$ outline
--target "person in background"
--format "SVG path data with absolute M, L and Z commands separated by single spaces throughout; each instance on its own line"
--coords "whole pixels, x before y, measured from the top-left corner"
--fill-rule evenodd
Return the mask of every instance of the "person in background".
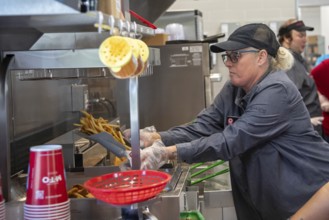
M 325 54 L 321 55 L 320 57 L 318 57 L 314 66 L 316 66 L 320 64 L 323 60 L 328 59 L 329 59 L 329 54 Z M 329 47 L 328 45 L 328 49 L 329 51 Z
M 297 87 L 302 96 L 310 115 L 312 124 L 317 131 L 322 135 L 322 122 L 323 118 L 316 86 L 313 80 L 309 75 L 310 69 L 306 61 L 302 56 L 307 42 L 306 36 L 306 31 L 312 31 L 315 29 L 313 27 L 309 27 L 304 25 L 303 21 L 295 19 L 289 19 L 279 28 L 278 37 L 279 43 L 284 47 L 291 51 L 295 59 L 294 65 L 291 69 L 287 71 L 288 76 L 294 83 Z
M 294 84 L 288 77 L 285 71 L 293 65 L 293 57 L 290 52 L 279 44 L 274 33 L 267 25 L 256 23 L 242 26 L 232 33 L 226 41 L 211 45 L 211 51 L 217 53 L 223 52 L 222 57 L 225 65 L 228 69 L 230 79 L 216 97 L 211 105 L 199 113 L 194 121 L 189 124 L 174 127 L 166 131 L 156 132 L 148 132 L 144 129 L 140 129 L 140 139 L 145 148 L 141 152 L 141 169 L 157 169 L 170 160 L 177 160 L 182 162 L 191 163 L 221 160 L 229 161 L 232 190 L 236 212 L 239 220 L 285 220 L 291 216 L 311 198 L 313 194 L 329 181 L 329 145 L 315 132 L 310 120 L 308 111 L 299 92 Z M 130 130 L 125 130 L 124 135 L 130 138 Z
M 324 60 L 318 65 L 313 68 L 311 72 L 311 76 L 312 76 L 316 84 L 319 94 L 321 106 L 323 112 L 323 116 L 324 118 L 322 126 L 323 126 L 323 136 L 326 141 L 329 142 L 329 59 L 325 59 L 327 60 Z

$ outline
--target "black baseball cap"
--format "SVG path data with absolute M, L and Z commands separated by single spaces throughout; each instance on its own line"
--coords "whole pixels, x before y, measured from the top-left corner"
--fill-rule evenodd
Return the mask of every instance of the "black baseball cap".
M 281 26 L 278 33 L 278 36 L 282 36 L 287 33 L 288 33 L 292 30 L 295 30 L 299 32 L 306 31 L 313 31 L 314 29 L 313 27 L 305 26 L 304 22 L 300 20 L 299 20 L 295 22 L 286 26 Z
M 233 51 L 249 47 L 253 47 L 259 49 L 265 49 L 271 56 L 275 57 L 280 46 L 279 42 L 277 41 L 275 33 L 266 25 L 261 23 L 251 23 L 253 24 L 248 24 L 240 27 L 233 32 L 229 37 L 227 41 L 221 42 L 210 46 L 210 50 L 213 52 L 218 53 L 226 51 Z

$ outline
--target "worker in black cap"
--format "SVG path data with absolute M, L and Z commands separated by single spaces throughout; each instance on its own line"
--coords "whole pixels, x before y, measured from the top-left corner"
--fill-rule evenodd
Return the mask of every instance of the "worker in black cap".
M 307 37 L 306 31 L 312 31 L 315 29 L 312 27 L 306 26 L 303 21 L 295 19 L 288 19 L 280 28 L 278 34 L 278 39 L 281 45 L 291 51 L 295 59 L 294 65 L 291 69 L 287 71 L 288 77 L 294 82 L 302 96 L 305 104 L 308 110 L 310 115 L 311 121 L 316 131 L 322 136 L 322 122 L 323 120 L 321 107 L 317 91 L 316 85 L 314 81 L 309 75 L 310 72 L 309 67 L 306 61 L 302 56 L 307 42 L 306 35 Z
M 318 190 L 329 181 L 329 144 L 322 139 L 314 130 L 309 118 L 308 112 L 300 94 L 296 87 L 284 71 L 290 68 L 293 63 L 293 57 L 290 52 L 279 44 L 275 33 L 266 25 L 258 23 L 245 25 L 239 28 L 230 35 L 227 41 L 218 43 L 211 46 L 211 51 L 217 53 L 223 52 L 222 57 L 225 65 L 228 69 L 230 79 L 216 97 L 211 105 L 199 113 L 192 123 L 175 127 L 166 131 L 158 132 L 140 132 L 140 140 L 149 145 L 141 151 L 141 169 L 157 169 L 169 160 L 176 160 L 188 163 L 214 161 L 219 159 L 229 161 L 232 190 L 236 212 L 239 220 L 285 220 L 294 214 Z M 124 131 L 127 138 L 129 132 Z

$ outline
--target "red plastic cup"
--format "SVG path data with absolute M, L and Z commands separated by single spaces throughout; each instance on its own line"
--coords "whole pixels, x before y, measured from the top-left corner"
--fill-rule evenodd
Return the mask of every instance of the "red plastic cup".
M 67 208 L 69 209 L 70 205 L 70 200 L 67 200 L 66 202 L 54 204 L 46 205 L 32 205 L 24 204 L 24 210 L 33 211 L 41 211 L 56 210 L 60 209 Z
M 39 216 L 41 217 L 35 216 L 24 216 L 24 220 L 65 220 L 70 219 L 70 214 L 65 214 L 65 215 L 49 216 Z
M 24 213 L 24 217 L 26 218 L 29 217 L 27 218 L 42 219 L 46 218 L 61 219 L 66 218 L 70 216 L 70 212 L 65 212 L 67 213 L 50 213 L 42 214 L 36 213 L 38 214 L 32 213 L 33 214 L 28 213 Z
M 55 210 L 40 211 L 36 210 L 28 210 L 24 209 L 24 214 L 31 215 L 52 215 L 65 214 L 69 214 L 70 212 L 70 208 L 68 207 L 66 208 Z
M 39 146 L 35 146 L 30 148 L 29 166 L 27 183 L 26 202 L 24 202 L 28 205 L 50 205 L 55 204 L 62 203 L 68 200 L 68 197 L 66 189 L 66 185 L 62 147 L 61 145 L 41 145 Z
M 39 219 L 46 220 L 46 219 L 51 220 L 59 220 L 70 219 L 70 200 L 68 200 L 67 202 L 50 205 L 42 205 L 44 206 L 38 205 L 30 205 L 24 204 L 24 220 L 31 219 L 35 220 Z

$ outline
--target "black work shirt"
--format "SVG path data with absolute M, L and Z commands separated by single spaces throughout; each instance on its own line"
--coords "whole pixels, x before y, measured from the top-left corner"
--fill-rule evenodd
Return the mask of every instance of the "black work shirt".
M 287 72 L 288 76 L 294 83 L 297 87 L 310 114 L 310 117 L 313 117 L 322 116 L 322 111 L 320 106 L 319 97 L 318 97 L 316 85 L 313 79 L 309 76 L 309 72 L 307 71 L 305 61 L 301 55 L 294 52 L 292 52 L 293 56 L 294 56 L 295 60 L 293 67 L 289 70 Z
M 238 220 L 277 220 L 286 219 L 294 213 L 323 185 L 329 180 L 329 146 L 312 127 L 307 109 L 298 90 L 284 72 L 271 72 L 246 95 L 241 89 L 228 82 L 217 96 L 212 105 L 200 112 L 195 121 L 188 125 L 175 127 L 165 132 L 160 132 L 161 137 L 166 146 L 176 145 L 179 159 L 188 163 L 211 161 L 220 159 L 229 161 L 233 196 L 237 213 Z M 231 119 L 238 119 L 233 123 L 227 123 Z

